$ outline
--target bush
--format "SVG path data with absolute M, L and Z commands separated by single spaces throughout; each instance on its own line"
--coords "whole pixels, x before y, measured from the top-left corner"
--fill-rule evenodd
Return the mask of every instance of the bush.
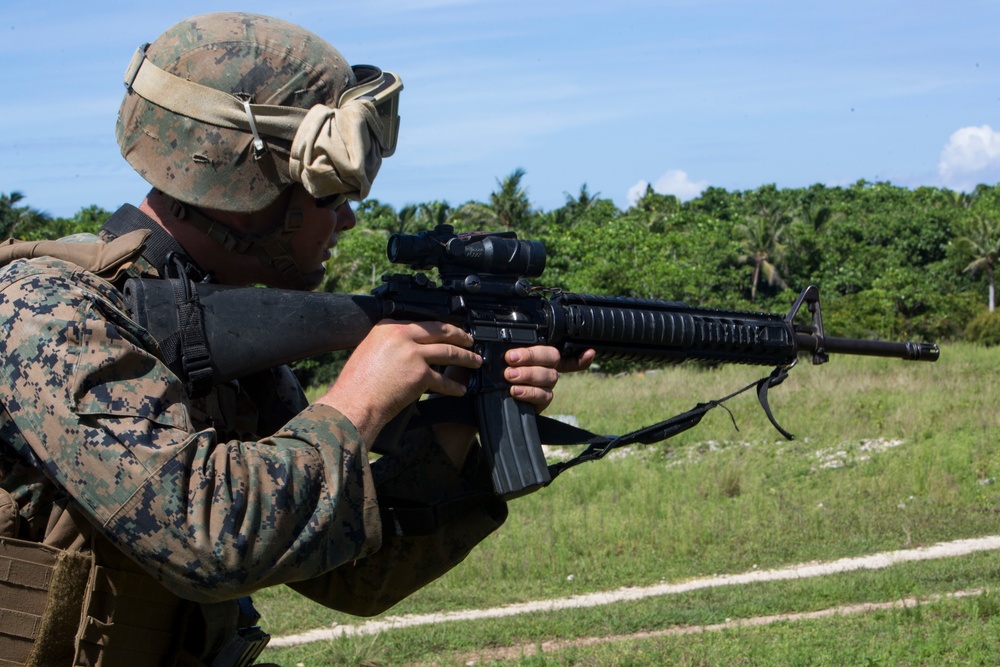
M 965 332 L 967 339 L 971 342 L 987 346 L 995 346 L 1000 345 L 1000 312 L 983 312 L 968 323 L 966 327 Z

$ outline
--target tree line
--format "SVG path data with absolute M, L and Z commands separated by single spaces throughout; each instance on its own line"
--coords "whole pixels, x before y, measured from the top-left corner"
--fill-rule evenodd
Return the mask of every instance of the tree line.
M 392 232 L 412 233 L 445 222 L 460 230 L 513 230 L 521 237 L 543 241 L 548 251 L 547 269 L 538 283 L 571 291 L 681 301 L 700 306 L 784 313 L 804 286 L 819 285 L 828 332 L 837 336 L 953 340 L 967 337 L 989 344 L 1000 344 L 1000 317 L 995 311 L 995 273 L 1000 257 L 1000 186 L 981 185 L 968 194 L 930 186 L 910 189 L 883 182 L 860 181 L 849 186 L 778 189 L 774 184 L 740 192 L 708 187 L 699 197 L 686 202 L 648 190 L 626 211 L 583 185 L 577 194 L 565 194 L 565 205 L 549 211 L 534 207 L 523 184 L 524 171 L 516 170 L 501 180 L 487 202 L 470 201 L 455 208 L 440 200 L 396 209 L 374 200 L 363 202 L 357 212 L 359 227 L 343 237 L 337 248 L 338 260 L 330 265 L 324 289 L 341 292 L 365 292 L 378 284 L 383 273 L 402 270 L 385 261 L 385 241 Z
M 547 247 L 548 263 L 540 284 L 572 291 L 687 302 L 691 305 L 785 313 L 804 286 L 819 285 L 827 333 L 840 336 L 944 341 L 967 338 L 987 344 L 1000 344 L 1000 314 L 995 313 L 995 274 L 1000 257 L 1000 185 L 980 185 L 968 194 L 930 186 L 910 189 L 883 182 L 862 181 L 839 187 L 779 188 L 772 184 L 741 192 L 710 187 L 689 202 L 648 190 L 626 211 L 582 185 L 578 194 L 565 193 L 565 204 L 549 211 L 534 206 L 523 183 L 525 171 L 518 169 L 497 181 L 488 201 L 470 201 L 454 207 L 444 201 L 431 201 L 397 208 L 370 198 L 357 207 L 358 227 L 341 236 L 321 290 L 365 293 L 380 283 L 382 274 L 407 270 L 386 261 L 385 244 L 391 233 L 411 233 L 447 222 L 460 231 L 515 231 L 520 238 L 539 240 Z M 22 193 L 0 194 L 0 238 L 54 238 L 98 229 L 110 212 L 90 205 L 70 218 L 55 218 L 23 205 Z

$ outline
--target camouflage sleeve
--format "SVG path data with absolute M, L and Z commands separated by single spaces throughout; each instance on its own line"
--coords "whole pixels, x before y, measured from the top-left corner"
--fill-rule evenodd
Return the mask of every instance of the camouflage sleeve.
M 3 405 L 18 429 L 20 454 L 46 474 L 106 537 L 179 596 L 203 602 L 234 598 L 270 585 L 309 578 L 369 554 L 379 548 L 381 532 L 373 481 L 364 446 L 349 420 L 327 406 L 310 406 L 271 437 L 258 442 L 219 442 L 213 429 L 194 431 L 183 386 L 157 358 L 146 351 L 118 310 L 117 293 L 106 283 L 53 261 L 10 264 L 0 275 L 0 381 L 4 385 Z
M 507 505 L 494 495 L 484 454 L 478 445 L 472 449 L 462 470 L 457 469 L 430 436 L 429 428 L 411 430 L 392 454 L 379 459 L 372 466 L 378 494 L 382 505 L 398 507 L 416 519 L 404 527 L 392 524 L 391 515 L 384 518 L 382 547 L 376 553 L 345 565 L 312 580 L 290 584 L 298 592 L 326 606 L 356 615 L 368 616 L 380 613 L 461 563 L 473 548 L 502 525 L 507 517 Z

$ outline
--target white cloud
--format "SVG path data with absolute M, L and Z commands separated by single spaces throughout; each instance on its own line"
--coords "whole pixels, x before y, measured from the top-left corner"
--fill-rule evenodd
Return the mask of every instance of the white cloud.
M 648 186 L 648 182 L 644 180 L 640 180 L 627 191 L 627 200 L 629 207 L 634 206 L 645 193 Z
M 938 169 L 939 175 L 946 186 L 965 188 L 990 174 L 995 175 L 1000 169 L 1000 132 L 996 132 L 988 124 L 978 127 L 964 127 L 953 133 L 942 151 Z
M 684 170 L 670 169 L 658 178 L 652 185 L 654 191 L 660 194 L 673 195 L 684 201 L 695 198 L 709 186 L 708 181 L 693 181 Z M 634 205 L 645 193 L 649 183 L 643 179 L 628 189 L 627 198 L 630 206 Z

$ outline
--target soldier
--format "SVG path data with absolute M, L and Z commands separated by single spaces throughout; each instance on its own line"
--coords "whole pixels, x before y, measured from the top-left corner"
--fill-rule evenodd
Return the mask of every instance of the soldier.
M 282 583 L 331 608 L 363 615 L 378 613 L 456 565 L 506 518 L 506 504 L 492 496 L 473 429 L 457 424 L 400 429 L 423 393 L 458 396 L 466 392 L 461 374 L 482 364 L 467 333 L 449 324 L 382 321 L 353 353 L 335 384 L 310 406 L 286 367 L 213 387 L 200 381 L 195 367 L 187 383 L 169 370 L 152 339 L 125 315 L 121 287 L 129 276 L 162 277 L 171 271 L 219 283 L 309 289 L 317 286 L 338 235 L 357 223 L 347 201 L 366 197 L 382 160 L 395 149 L 399 78 L 370 66 L 350 66 L 330 44 L 298 26 L 264 16 L 230 13 L 187 18 L 138 51 L 124 76 L 127 89 L 116 127 L 124 158 L 154 187 L 139 207 L 119 208 L 97 236 L 77 236 L 57 242 L 7 243 L 0 252 L 0 536 L 0 661 L 14 665 L 247 665 L 267 644 L 248 594 Z M 542 410 L 550 403 L 558 371 L 587 367 L 593 354 L 562 362 L 554 348 L 536 346 L 507 353 L 512 394 Z M 421 531 L 382 524 L 379 504 L 387 498 L 433 509 Z M 378 440 L 392 453 L 370 465 L 368 453 Z

